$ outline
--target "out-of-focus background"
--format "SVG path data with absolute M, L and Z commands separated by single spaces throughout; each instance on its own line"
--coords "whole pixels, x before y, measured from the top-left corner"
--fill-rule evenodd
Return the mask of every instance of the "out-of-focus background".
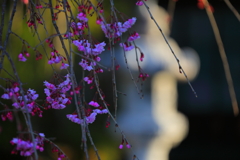
M 234 117 L 233 114 L 228 88 L 221 60 L 211 27 L 205 11 L 197 9 L 196 1 L 180 1 L 177 2 L 174 17 L 171 36 L 176 40 L 181 47 L 188 46 L 196 50 L 200 58 L 201 64 L 200 71 L 196 78 L 192 83 L 198 94 L 198 98 L 194 98 L 186 83 L 178 83 L 178 110 L 186 116 L 189 122 L 189 129 L 187 137 L 182 142 L 179 146 L 170 151 L 169 159 L 196 159 L 200 160 L 211 159 L 229 159 L 234 160 L 240 159 L 240 154 L 239 150 L 240 144 L 240 121 L 239 116 Z M 223 1 L 210 1 L 210 2 L 214 8 L 214 15 L 219 28 L 222 39 L 228 59 L 238 102 L 240 99 L 240 85 L 239 81 L 240 77 L 239 71 L 240 51 L 239 41 L 240 33 L 240 23 Z M 230 1 L 239 13 L 240 9 L 240 4 L 236 1 Z M 162 2 L 159 4 L 166 7 L 166 3 Z
M 150 78 L 145 81 L 143 87 L 144 99 L 140 100 L 139 96 L 125 66 L 123 56 L 119 48 L 118 62 L 121 67 L 117 73 L 117 81 L 120 90 L 128 96 L 119 95 L 119 126 L 122 127 L 132 146 L 132 149 L 117 149 L 122 139 L 119 130 L 115 129 L 112 121 L 110 128 L 106 129 L 105 123 L 108 117 L 104 115 L 97 117 L 96 123 L 90 125 L 90 130 L 99 152 L 103 160 L 129 160 L 135 154 L 142 160 L 160 159 L 181 160 L 236 160 L 240 159 L 240 116 L 234 117 L 226 79 L 221 59 L 211 26 L 205 11 L 198 8 L 196 0 L 178 0 L 175 5 L 174 15 L 169 29 L 170 17 L 166 14 L 169 7 L 169 0 L 160 0 L 154 4 L 154 0 L 145 1 L 152 9 L 153 15 L 174 47 L 177 54 L 191 80 L 191 84 L 197 93 L 197 99 L 182 75 L 178 71 L 176 61 L 166 46 L 160 34 L 147 14 L 142 11 L 143 6 L 135 6 L 135 1 L 130 3 L 126 0 L 115 2 L 117 8 L 131 17 L 135 16 L 139 19 L 133 29 L 143 38 L 135 42 L 145 54 L 145 63 L 141 63 L 143 71 L 149 74 Z M 52 110 L 44 111 L 43 118 L 33 117 L 34 130 L 45 133 L 46 137 L 56 137 L 55 141 L 69 156 L 73 160 L 82 159 L 84 155 L 80 147 L 81 139 L 80 127 L 66 119 L 65 115 L 74 112 L 74 105 L 63 110 L 56 111 Z M 237 98 L 240 104 L 240 75 L 239 71 L 240 65 L 240 23 L 234 15 L 222 0 L 209 1 L 214 9 L 214 15 L 216 19 L 228 59 Z M 46 64 L 32 65 L 36 63 L 33 56 L 32 61 L 23 65 L 17 61 L 17 65 L 23 80 L 31 88 L 35 88 L 44 100 L 42 82 L 47 79 L 51 79 L 51 72 Z M 15 122 L 1 122 L 0 144 L 0 159 L 8 160 L 25 158 L 10 154 L 13 147 L 9 142 L 12 138 L 17 136 Z M 100 78 L 101 83 L 110 103 L 112 94 L 109 85 L 111 81 L 111 73 L 106 71 Z M 51 147 L 46 143 L 45 151 L 40 154 L 40 158 L 45 160 L 56 159 L 56 155 L 51 152 Z M 27 39 L 31 31 L 24 24 L 16 28 L 17 32 Z M 131 54 L 127 52 L 129 60 L 128 64 L 133 72 L 134 77 L 138 77 L 135 60 L 131 60 Z M 18 55 L 21 49 L 21 42 L 13 38 L 10 43 L 17 45 L 10 50 Z M 90 160 L 96 159 L 94 151 L 89 143 Z M 236 9 L 240 12 L 240 1 L 230 1 Z M 99 41 L 105 40 L 102 34 L 97 34 Z M 16 17 L 22 21 L 24 11 Z M 103 61 L 103 63 L 109 64 L 110 62 Z M 30 75 L 36 79 L 31 80 Z M 19 3 L 19 8 L 24 6 Z M 77 64 L 79 59 L 75 58 Z M 29 69 L 29 65 L 34 66 Z M 26 73 L 26 69 L 31 70 Z M 105 57 L 110 55 L 101 55 Z

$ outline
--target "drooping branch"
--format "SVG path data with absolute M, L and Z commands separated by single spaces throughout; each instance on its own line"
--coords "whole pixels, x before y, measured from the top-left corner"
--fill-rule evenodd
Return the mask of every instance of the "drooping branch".
M 180 63 L 180 61 L 173 50 L 166 37 L 161 28 L 153 16 L 150 10 L 150 9 L 147 4 L 143 1 L 142 1 L 150 16 L 150 17 L 154 22 L 161 34 L 164 39 L 164 40 L 168 46 L 174 57 L 177 62 L 179 69 L 179 71 L 181 74 L 182 72 L 185 77 L 192 91 L 197 98 L 197 94 L 191 84 L 186 73 L 185 72 Z
M 235 92 L 233 83 L 232 78 L 228 61 L 224 47 L 219 30 L 215 19 L 211 10 L 211 8 L 208 2 L 208 0 L 203 0 L 206 12 L 209 18 L 214 34 L 218 47 L 219 51 L 222 61 L 225 73 L 226 79 L 227 79 L 228 87 L 229 90 L 232 103 L 233 112 L 236 117 L 239 114 L 238 103 L 237 101 Z

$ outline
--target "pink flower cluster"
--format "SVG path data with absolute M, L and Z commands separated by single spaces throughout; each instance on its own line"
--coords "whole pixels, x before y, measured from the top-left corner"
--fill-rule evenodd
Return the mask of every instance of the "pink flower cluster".
M 88 112 L 90 113 L 86 113 L 86 117 L 85 119 L 87 124 L 92 123 L 96 120 L 97 113 L 98 114 L 107 114 L 108 112 L 108 110 L 106 109 L 95 109 L 91 110 L 93 109 L 88 109 Z M 69 114 L 65 116 L 70 120 L 75 123 L 80 124 L 84 123 L 83 119 L 80 119 L 76 113 L 72 113 L 74 114 Z M 99 107 L 99 104 L 96 102 L 91 101 L 89 104 L 90 105 L 95 107 Z
M 19 150 L 21 156 L 31 156 L 34 151 L 34 145 L 31 141 L 25 141 L 19 138 L 14 138 L 9 142 L 13 145 L 16 145 L 16 148 L 10 153 L 15 154 L 17 154 Z M 42 133 L 38 133 L 40 134 L 36 137 L 35 141 L 36 145 L 35 146 L 36 146 L 36 150 L 38 150 L 42 152 L 44 150 L 43 145 L 44 147 L 44 141 L 45 135 Z
M 144 73 L 140 72 L 139 77 L 140 79 L 141 77 L 142 81 L 145 81 L 147 77 L 148 79 L 149 75 L 146 73 Z
M 130 19 L 129 19 L 123 23 L 121 22 L 117 22 L 110 24 L 105 25 L 102 21 L 101 24 L 100 22 L 101 28 L 105 34 L 106 37 L 109 38 L 118 38 L 125 32 L 135 24 L 136 20 L 136 18 L 134 17 Z M 139 34 L 136 32 L 134 32 L 134 33 L 130 35 L 126 43 L 120 43 L 120 46 L 124 48 L 125 51 L 129 51 L 133 49 L 135 47 L 130 43 L 133 41 L 140 38 Z
M 91 84 L 93 81 L 93 77 L 84 77 L 83 80 L 89 84 Z
M 27 22 L 28 27 L 32 27 L 32 26 L 36 29 L 37 28 L 36 21 L 36 19 L 38 23 L 43 25 L 43 21 L 42 23 L 41 19 L 42 18 L 37 12 L 33 12 L 35 13 L 31 15 L 29 20 Z
M 140 38 L 140 35 L 136 32 L 135 32 L 129 36 L 128 41 L 129 42 L 133 41 Z
M 27 60 L 26 57 L 29 57 L 31 55 L 28 52 L 21 53 L 18 56 L 19 61 L 25 62 Z M 24 55 L 26 55 L 24 56 Z M 25 56 L 27 56 L 25 57 Z
M 78 47 L 78 50 L 83 52 L 86 57 L 86 58 L 83 58 L 79 64 L 84 70 L 88 70 L 89 71 L 93 70 L 93 67 L 96 66 L 96 62 L 98 62 L 102 59 L 97 55 L 99 55 L 105 50 L 104 48 L 106 44 L 105 42 L 104 42 L 97 44 L 94 45 L 94 48 L 91 48 L 91 44 L 87 41 L 89 40 L 75 40 L 74 39 L 73 44 Z M 93 61 L 88 60 L 90 59 L 93 59 Z M 86 59 L 87 57 L 89 59 Z
M 140 38 L 140 36 L 137 32 L 133 32 L 135 33 L 131 34 L 127 40 L 128 41 L 124 43 L 120 43 L 120 46 L 124 48 L 125 51 L 129 51 L 133 49 L 134 49 L 134 47 L 131 42 L 135 40 Z
M 66 69 L 70 66 L 66 63 L 62 63 L 60 69 L 63 70 L 61 69 Z
M 2 121 L 6 121 L 8 118 L 11 122 L 13 119 L 13 115 L 11 111 L 7 111 L 9 112 L 3 112 L 5 113 L 1 114 Z
M 70 99 L 71 98 L 66 96 L 66 92 L 70 90 L 71 88 L 71 81 L 68 74 L 64 77 L 66 77 L 66 80 L 61 83 L 60 84 L 55 86 L 55 85 L 50 83 L 46 81 L 45 80 L 44 85 L 47 87 L 44 90 L 45 93 L 47 97 L 46 96 L 47 108 L 60 109 L 62 109 L 66 107 L 66 105 L 71 103 Z
M 71 25 L 71 27 L 73 31 L 73 34 L 72 32 L 68 33 L 68 34 L 67 38 L 69 36 L 73 37 L 75 35 L 82 35 L 85 28 L 87 28 L 86 23 L 76 22 L 78 23 L 72 22 Z
M 141 6 L 144 4 L 143 1 L 143 0 L 139 0 L 136 2 L 136 5 Z M 148 1 L 146 0 L 144 0 L 144 1 Z M 178 0 L 173 0 L 176 1 Z
M 88 23 L 88 18 L 87 18 L 85 13 L 81 12 L 77 15 L 77 19 L 80 21 L 76 22 L 72 22 L 71 24 L 71 27 L 73 31 L 73 32 L 71 31 L 65 34 L 64 37 L 67 38 L 75 36 L 73 35 L 77 35 L 79 36 L 83 34 L 84 33 L 84 29 L 87 28 L 88 28 L 87 21 Z
M 28 89 L 27 93 L 24 97 L 20 96 L 18 84 L 16 83 L 11 87 L 13 88 L 6 88 L 7 92 L 2 95 L 1 98 L 6 99 L 11 99 L 13 102 L 12 106 L 16 108 L 17 109 L 21 109 L 25 112 L 32 113 L 30 114 L 35 115 L 37 113 L 39 117 L 42 117 L 42 112 L 38 106 L 36 105 L 35 101 L 38 97 L 38 94 L 35 93 L 37 92 L 32 89 Z M 27 109 L 26 111 L 25 105 L 24 98 L 26 102 L 26 105 Z
M 61 69 L 66 69 L 70 66 L 66 63 L 64 63 L 64 59 L 66 62 L 66 58 L 60 55 L 56 49 L 54 49 L 54 46 L 52 40 L 48 39 L 47 38 L 46 43 L 50 43 L 48 45 L 51 49 L 52 47 L 52 52 L 50 53 L 50 57 L 48 61 L 48 64 L 57 64 L 61 62 L 62 62 L 60 69 L 63 70 Z
M 52 152 L 58 152 L 58 159 L 56 160 L 63 160 L 61 159 L 66 158 L 66 155 L 59 150 L 56 146 L 53 146 L 52 148 Z
M 110 24 L 105 25 L 103 22 L 100 23 L 102 31 L 104 32 L 106 37 L 109 38 L 115 38 L 119 37 L 130 28 L 134 25 L 136 21 L 136 17 L 132 17 L 134 18 L 129 19 L 123 23 L 121 22 L 117 22 Z
M 77 17 L 78 19 L 83 22 L 88 22 L 88 20 L 85 13 L 81 12 L 77 15 Z
M 60 69 L 63 70 L 61 69 L 66 69 L 70 66 L 68 64 L 63 62 L 64 59 L 61 55 L 57 54 L 55 56 L 54 52 L 51 52 L 51 56 L 49 60 L 48 59 L 48 64 L 57 64 L 61 62 L 62 62 L 61 65 Z
M 19 95 L 18 91 L 19 93 L 19 86 L 18 88 L 19 84 L 17 83 L 13 83 L 11 87 L 12 88 L 7 88 L 5 93 L 1 96 L 1 98 L 6 99 L 12 99 L 14 97 L 18 97 Z
M 90 100 L 89 105 L 90 105 L 94 107 L 99 107 L 100 106 L 97 102 L 91 101 Z
M 119 45 L 124 48 L 125 51 L 129 51 L 133 49 L 135 47 L 130 43 L 126 42 L 124 43 L 120 43 Z
M 120 144 L 119 147 L 119 149 L 123 149 L 123 144 Z M 128 144 L 126 144 L 127 149 L 128 148 L 130 148 L 132 147 Z
M 62 60 L 62 55 L 61 57 L 58 53 L 54 52 L 51 52 L 51 56 L 49 60 L 48 59 L 48 64 L 57 64 L 61 62 Z

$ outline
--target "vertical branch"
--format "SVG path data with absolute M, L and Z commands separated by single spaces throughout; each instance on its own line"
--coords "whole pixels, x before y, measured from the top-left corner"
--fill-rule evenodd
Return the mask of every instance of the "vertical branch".
M 88 137 L 92 146 L 93 146 L 95 152 L 98 160 L 101 160 L 100 156 L 96 147 L 94 143 L 91 135 L 89 130 L 88 126 L 85 127 L 88 129 L 86 129 Z
M 84 147 L 84 151 L 86 156 L 86 159 L 88 160 L 89 158 L 87 147 L 87 145 L 86 128 L 87 124 L 85 120 L 85 114 L 84 107 L 80 98 L 80 94 L 77 95 L 74 91 L 74 97 L 77 113 L 79 118 L 83 117 L 81 118 L 84 120 L 81 126 L 82 136 L 82 142 Z M 70 76 L 73 83 L 72 84 L 73 91 L 76 87 L 75 84 L 77 84 L 76 78 L 75 75 L 73 68 L 73 55 L 71 51 L 72 50 L 71 45 L 71 41 L 69 36 L 68 39 L 68 40 L 70 48 L 70 55 L 67 51 L 65 44 L 64 44 L 62 35 L 61 35 L 57 25 L 56 26 L 56 21 L 53 21 L 53 24 L 56 31 L 58 35 L 65 53 L 67 57 L 68 62 L 70 66 Z M 66 20 L 67 26 L 67 35 L 69 32 L 69 26 L 70 22 L 68 20 L 67 10 L 66 8 L 67 2 L 68 1 L 64 0 L 63 3 L 64 12 Z M 50 8 L 52 17 L 52 19 L 54 15 L 53 11 L 53 7 Z M 52 4 L 51 0 L 49 0 L 49 3 L 52 7 Z M 73 16 L 71 11 L 70 10 L 71 16 Z M 78 101 L 79 99 L 80 104 L 79 106 Z M 81 115 L 82 113 L 82 117 Z
M 0 64 L 0 72 L 3 67 L 4 54 L 3 50 L 7 48 L 6 47 L 7 43 L 6 43 L 8 40 L 10 33 L 6 34 L 8 35 L 7 36 L 5 40 L 5 42 L 3 45 L 2 34 L 3 36 L 4 24 L 5 15 L 6 7 L 6 0 L 4 0 L 2 3 L 1 18 L 0 33 L 0 51 L 2 51 L 1 55 Z M 13 12 L 12 10 L 12 15 L 11 17 L 8 25 L 10 28 L 8 31 L 10 32 L 11 30 L 12 23 L 14 15 L 16 11 L 16 1 L 14 4 Z
M 8 42 L 11 32 L 13 20 L 14 16 L 16 12 L 17 0 L 13 0 L 13 7 L 12 12 L 10 18 L 10 20 L 8 24 L 7 31 L 6 39 L 5 39 L 3 48 L 1 48 L 2 52 L 3 52 L 2 55 L 0 64 L 2 64 L 4 56 L 6 55 L 10 63 L 16 78 L 18 83 L 19 83 L 20 92 L 22 97 L 24 101 L 24 107 L 26 111 L 28 110 L 26 104 L 27 106 L 27 100 L 26 100 L 24 92 L 21 81 L 18 75 L 15 65 L 12 60 L 9 54 L 6 50 Z M 38 155 L 36 149 L 36 145 L 32 127 L 31 120 L 29 113 L 24 114 L 23 112 L 24 116 L 25 115 L 26 120 L 26 124 L 34 146 L 33 148 L 34 150 L 34 157 L 36 160 L 38 159 Z M 3 26 L 3 24 L 0 25 Z M 5 2 L 4 4 L 6 4 Z
M 115 66 L 115 57 L 114 46 L 113 48 L 114 44 L 114 39 L 110 39 L 109 37 L 110 51 L 112 63 L 112 77 L 113 93 L 113 100 L 115 111 L 114 117 L 116 120 L 117 116 L 117 102 L 118 98 L 116 85 L 116 81 Z M 114 10 L 114 4 L 113 0 L 110 0 L 111 6 L 111 14 L 113 14 L 112 17 L 113 15 L 116 19 L 117 21 L 117 17 L 116 14 Z
M 16 78 L 19 85 L 21 95 L 24 101 L 24 110 L 22 112 L 26 111 L 27 113 L 23 113 L 29 133 L 31 136 L 32 142 L 34 146 L 33 148 L 34 152 L 34 156 L 36 160 L 38 159 L 38 155 L 36 150 L 36 146 L 35 139 L 33 133 L 32 125 L 31 120 L 30 114 L 28 112 L 27 101 L 25 97 L 25 95 L 22 85 L 22 83 L 19 76 L 18 75 L 15 65 L 12 60 L 10 56 L 6 51 L 5 49 L 4 52 L 4 53 L 7 57 L 11 65 Z
M 227 58 L 224 47 L 220 34 L 216 21 L 211 10 L 210 11 L 210 6 L 207 0 L 202 1 L 204 2 L 205 8 L 211 24 L 214 34 L 218 47 L 219 51 L 222 61 L 225 73 L 226 79 L 227 79 L 228 87 L 229 90 L 232 103 L 233 112 L 236 117 L 239 113 L 238 105 L 235 92 L 230 70 Z
M 2 39 L 4 24 L 5 13 L 6 5 L 6 0 L 3 0 L 2 5 L 1 13 L 1 17 L 0 32 L 0 45 L 2 45 Z
M 169 0 L 168 2 L 168 6 L 167 10 L 169 15 L 169 27 L 170 31 L 171 31 L 173 16 L 174 18 L 174 13 L 176 5 L 176 0 Z

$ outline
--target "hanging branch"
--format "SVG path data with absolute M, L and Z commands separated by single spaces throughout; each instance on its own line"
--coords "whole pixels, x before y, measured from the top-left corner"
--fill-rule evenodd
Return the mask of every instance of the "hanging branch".
M 168 2 L 168 6 L 167 10 L 169 15 L 169 26 L 171 32 L 172 24 L 172 23 L 174 15 L 176 4 L 177 1 L 175 0 L 169 0 Z
M 176 55 L 168 41 L 161 28 L 156 21 L 151 12 L 150 9 L 147 4 L 143 1 L 142 1 L 150 16 L 150 17 L 154 22 L 162 35 L 162 36 L 164 39 L 169 48 L 177 62 L 179 69 L 179 71 L 181 74 L 182 72 L 185 77 L 192 91 L 197 98 L 197 94 L 191 84 L 187 76 L 187 75 L 182 67 L 180 63 L 180 61 Z
M 206 12 L 209 18 L 214 34 L 218 47 L 219 51 L 222 61 L 225 73 L 226 79 L 227 79 L 228 87 L 229 90 L 232 103 L 233 112 L 236 117 L 239 113 L 238 105 L 235 92 L 230 70 L 226 54 L 222 40 L 220 34 L 216 21 L 211 10 L 210 6 L 208 2 L 208 0 L 203 0 Z
M 238 12 L 230 2 L 229 0 L 224 0 L 224 1 L 227 5 L 229 8 L 234 14 L 238 20 L 239 22 L 240 20 L 240 14 Z

